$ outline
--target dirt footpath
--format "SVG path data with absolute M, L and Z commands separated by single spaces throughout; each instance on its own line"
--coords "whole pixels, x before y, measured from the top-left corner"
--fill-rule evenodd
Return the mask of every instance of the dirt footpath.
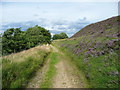
M 85 79 L 81 73 L 77 68 L 71 61 L 71 59 L 67 56 L 65 56 L 65 54 L 57 49 L 57 48 L 51 45 L 45 45 L 41 47 L 45 49 L 52 50 L 50 51 L 58 54 L 57 60 L 58 59 L 59 61 L 56 65 L 55 63 L 56 72 L 55 77 L 54 75 L 52 82 L 52 86 L 50 87 L 55 88 L 87 88 L 87 83 L 86 85 Z M 30 83 L 29 83 L 27 88 L 40 88 L 40 85 L 44 79 L 45 75 L 45 74 L 47 71 L 49 67 L 49 65 L 51 58 L 48 58 L 47 62 L 44 65 L 42 69 L 38 70 L 35 76 L 35 77 L 30 80 Z
M 58 57 L 59 61 L 56 65 L 55 64 L 57 74 L 55 76 L 53 82 L 53 88 L 84 88 L 88 86 L 83 82 L 84 80 L 84 79 L 80 74 L 80 73 L 77 69 L 73 64 L 74 63 L 71 63 L 68 57 L 64 55 L 65 54 L 61 52 L 57 49 L 58 52 L 56 53 L 62 54 Z M 55 46 L 54 49 L 56 50 Z

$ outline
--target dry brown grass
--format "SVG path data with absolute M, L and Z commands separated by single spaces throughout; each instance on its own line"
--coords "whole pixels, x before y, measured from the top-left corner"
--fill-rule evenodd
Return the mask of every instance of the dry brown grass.
M 27 56 L 32 56 L 37 57 L 38 54 L 37 53 L 42 50 L 49 52 L 51 50 L 49 45 L 42 45 L 40 46 L 40 45 L 33 48 L 26 50 L 16 53 L 11 54 L 7 56 L 1 57 L 3 58 L 11 60 L 14 62 L 20 62 L 25 60 L 25 58 L 29 57 Z

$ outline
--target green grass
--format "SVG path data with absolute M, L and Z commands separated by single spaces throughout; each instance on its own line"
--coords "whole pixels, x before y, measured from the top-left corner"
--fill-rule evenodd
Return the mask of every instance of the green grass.
M 41 85 L 40 84 L 40 88 L 51 88 L 52 86 L 52 82 L 53 78 L 56 73 L 56 71 L 55 64 L 59 61 L 57 57 L 58 57 L 58 54 L 53 52 L 52 52 L 49 57 L 49 59 L 51 59 L 49 64 L 49 68 L 45 75 L 44 79 Z
M 117 80 L 118 77 L 116 75 L 112 76 L 114 75 L 109 75 L 109 71 L 110 72 L 112 71 L 117 72 L 117 68 L 115 67 L 117 67 L 117 63 L 115 62 L 115 58 L 117 61 L 117 54 L 113 54 L 110 56 L 107 54 L 105 55 L 104 55 L 97 57 L 89 57 L 89 62 L 86 64 L 82 64 L 85 66 L 82 66 L 82 70 L 83 69 L 85 73 L 90 75 L 89 81 L 91 85 L 91 87 L 99 88 L 104 87 L 104 88 L 107 87 L 111 87 L 113 88 L 118 87 L 118 84 L 112 83 L 113 82 L 117 82 L 118 78 Z M 109 58 L 110 58 L 109 61 L 105 62 L 106 58 L 110 57 Z
M 118 53 L 117 55 L 118 50 L 114 49 L 117 47 L 117 44 L 113 45 L 115 46 L 111 48 L 110 47 L 108 48 L 106 47 L 106 43 L 110 41 L 116 39 L 114 38 L 108 38 L 104 36 L 102 37 L 92 38 L 92 41 L 91 38 L 88 36 L 84 36 L 86 37 L 81 37 L 71 40 L 62 40 L 64 41 L 53 42 L 53 44 L 61 49 L 66 55 L 70 57 L 73 63 L 77 66 L 79 70 L 83 72 L 86 77 L 88 82 L 89 82 L 91 88 L 116 88 L 120 87 L 118 84 L 118 74 L 114 74 L 117 73 L 118 73 L 119 68 L 118 61 Z M 108 50 L 108 51 L 109 52 L 105 52 L 105 54 L 97 56 L 92 56 L 91 54 L 87 57 L 83 54 L 88 51 L 89 48 L 94 48 L 94 45 L 99 42 L 103 44 L 97 46 L 97 47 L 94 51 L 100 52 L 106 50 Z M 78 55 L 73 53 L 75 49 L 79 49 L 83 51 L 78 54 Z M 111 52 L 109 51 L 110 49 L 114 50 Z M 89 59 L 88 60 L 86 63 L 85 59 Z M 82 43 L 84 44 L 81 44 Z M 80 46 L 81 45 L 83 46 Z
M 2 64 L 2 87 L 5 88 L 22 88 L 26 87 L 27 83 L 28 85 L 29 79 L 33 77 L 36 71 L 42 67 L 49 53 L 45 51 L 39 50 L 39 51 L 31 56 L 27 56 L 22 62 L 11 62 L 13 61 L 8 59 L 10 58 L 6 58 L 4 59 L 3 57 Z

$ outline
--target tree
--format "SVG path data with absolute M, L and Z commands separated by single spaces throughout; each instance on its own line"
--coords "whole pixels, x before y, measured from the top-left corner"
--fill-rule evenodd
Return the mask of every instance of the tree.
M 67 34 L 63 32 L 62 33 L 53 35 L 53 39 L 52 37 L 53 40 L 59 39 L 63 39 L 68 38 Z
M 20 51 L 24 49 L 23 44 L 25 40 L 24 41 L 24 36 L 22 34 L 23 31 L 21 31 L 21 28 L 15 28 L 17 29 L 11 28 L 9 29 L 7 29 L 4 33 L 2 38 L 2 42 L 3 46 L 2 44 L 3 48 L 2 46 L 3 50 L 2 48 L 4 54 L 7 54 Z
M 68 38 L 67 34 L 63 32 L 61 34 L 60 32 L 61 39 L 63 39 Z
M 53 40 L 60 39 L 60 35 L 59 34 L 55 34 L 54 36 L 53 34 Z
M 36 47 L 34 46 L 41 44 L 46 44 L 51 42 L 51 35 L 49 31 L 37 25 L 36 26 L 29 28 L 25 31 L 21 31 L 21 28 L 11 28 L 6 30 L 2 36 L 2 49 L 3 47 L 2 51 L 3 53 L 1 54 L 6 55 L 12 53 L 20 52 L 20 51 L 28 49 L 32 47 Z
M 36 45 L 46 43 L 44 44 L 52 42 L 51 41 L 51 35 L 49 31 L 37 25 L 36 26 L 29 28 L 26 30 L 26 35 L 25 35 L 27 39 L 28 44 L 29 46 L 28 47 L 30 48 L 36 46 Z

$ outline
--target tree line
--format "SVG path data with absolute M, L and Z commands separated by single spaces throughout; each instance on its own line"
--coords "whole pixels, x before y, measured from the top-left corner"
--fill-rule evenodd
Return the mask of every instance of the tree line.
M 13 53 L 20 52 L 20 51 L 29 49 L 38 45 L 45 44 L 49 44 L 51 43 L 51 39 L 55 40 L 56 39 L 61 39 L 66 38 L 68 38 L 63 35 L 66 33 L 63 33 L 59 34 L 64 37 L 62 38 L 60 38 L 60 37 L 57 33 L 57 35 L 55 34 L 52 39 L 51 34 L 48 29 L 47 31 L 46 29 L 41 27 L 37 25 L 36 26 L 28 28 L 26 31 L 22 31 L 21 28 L 12 28 L 8 29 L 3 33 L 2 38 L 2 55 L 7 55 Z M 59 38 L 57 37 L 59 36 Z

